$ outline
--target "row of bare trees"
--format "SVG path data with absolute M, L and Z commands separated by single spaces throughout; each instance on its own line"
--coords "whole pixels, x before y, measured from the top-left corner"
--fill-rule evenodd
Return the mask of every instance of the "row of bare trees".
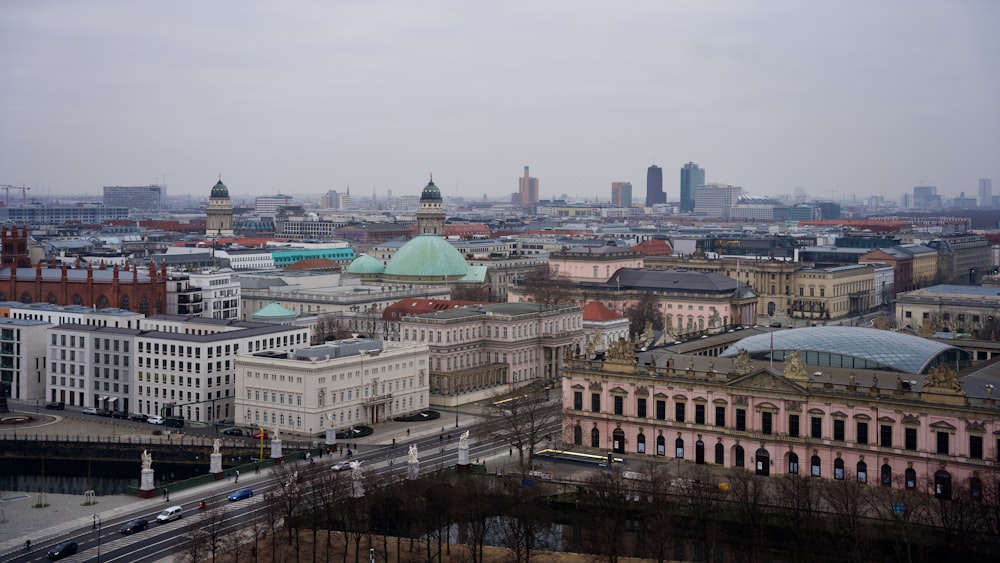
M 797 561 L 993 561 L 1000 548 L 1000 479 L 992 473 L 979 498 L 957 486 L 951 500 L 937 500 L 927 492 L 869 485 L 850 478 L 830 480 L 794 475 L 762 477 L 747 471 L 651 463 L 628 471 L 619 466 L 596 471 L 577 485 L 531 480 L 525 473 L 503 477 L 440 471 L 407 481 L 402 472 L 366 472 L 360 481 L 365 493 L 357 497 L 350 472 L 337 473 L 316 464 L 277 468 L 275 477 L 288 483 L 259 502 L 252 518 L 236 524 L 223 507 L 200 513 L 198 525 L 184 537 L 184 554 L 187 561 L 313 561 L 359 563 L 373 549 L 376 561 L 390 563 L 415 561 L 484 563 L 501 560 L 524 563 L 537 559 L 538 551 L 556 546 L 617 563 L 625 556 L 650 559 L 710 561 L 735 558 L 753 563 L 776 558 Z

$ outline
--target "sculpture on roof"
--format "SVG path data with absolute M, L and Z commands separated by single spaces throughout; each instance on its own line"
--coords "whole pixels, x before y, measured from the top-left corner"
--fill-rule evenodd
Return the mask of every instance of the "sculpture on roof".
M 585 359 L 589 360 L 594 358 L 596 354 L 596 342 L 600 337 L 596 333 L 595 329 L 595 334 L 591 336 L 587 343 L 586 350 Z
M 808 380 L 808 376 L 801 360 L 800 351 L 796 350 L 791 352 L 790 352 L 786 358 L 786 363 L 784 371 L 784 376 L 789 379 Z
M 654 335 L 654 331 L 653 326 L 651 321 L 647 321 L 637 343 L 640 348 L 647 348 L 653 343 Z
M 938 364 L 928 372 L 924 385 L 924 389 L 933 389 L 937 391 L 941 391 L 964 394 L 964 389 L 957 375 L 957 372 L 947 364 Z
M 632 345 L 624 338 L 620 338 L 611 344 L 606 354 L 606 361 L 622 363 L 630 363 L 634 365 L 636 363 L 634 350 Z
M 354 460 L 348 463 L 351 469 L 351 478 L 356 481 L 361 480 L 363 476 L 361 469 L 360 470 L 361 462 L 358 460 Z
M 749 353 L 745 348 L 740 348 L 734 361 L 731 367 L 730 373 L 739 376 L 748 375 L 753 370 Z

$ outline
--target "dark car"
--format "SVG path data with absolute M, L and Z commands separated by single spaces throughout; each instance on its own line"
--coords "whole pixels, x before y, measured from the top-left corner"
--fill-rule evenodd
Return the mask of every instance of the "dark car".
M 71 541 L 66 541 L 55 545 L 47 553 L 48 558 L 54 560 L 63 558 L 77 553 L 78 547 L 78 543 Z
M 228 498 L 230 502 L 232 502 L 249 498 L 253 497 L 253 492 L 252 488 L 246 487 L 238 490 L 231 494 Z
M 128 417 L 128 413 L 121 411 L 116 411 L 118 410 L 114 411 L 113 411 L 111 416 L 116 419 L 127 419 Z
M 64 410 L 65 406 L 65 402 L 52 402 L 47 404 L 46 405 L 45 409 L 58 410 Z
M 133 413 L 129 415 L 129 419 L 133 421 L 144 422 L 145 422 L 149 419 L 148 415 L 136 413 Z
M 233 427 L 229 428 L 226 428 L 223 432 L 224 435 L 241 436 L 244 434 L 242 429 Z
M 113 413 L 112 412 L 111 410 L 105 409 L 97 409 L 96 415 L 104 417 L 111 417 Z
M 138 518 L 139 519 L 134 519 L 127 522 L 120 528 L 120 533 L 125 534 L 131 534 L 142 531 L 147 529 L 149 523 L 146 519 Z

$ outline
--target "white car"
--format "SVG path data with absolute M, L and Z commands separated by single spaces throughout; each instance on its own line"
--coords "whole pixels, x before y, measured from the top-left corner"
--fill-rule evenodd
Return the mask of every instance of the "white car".
M 157 416 L 150 416 L 147 421 L 148 423 L 153 424 L 161 425 L 164 424 L 165 420 L 162 416 L 155 415 Z
M 86 408 L 83 410 L 83 414 L 92 415 L 94 415 L 98 414 L 96 408 Z

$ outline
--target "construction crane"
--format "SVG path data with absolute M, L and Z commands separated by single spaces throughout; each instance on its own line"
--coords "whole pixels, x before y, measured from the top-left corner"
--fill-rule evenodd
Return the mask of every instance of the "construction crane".
M 3 189 L 5 192 L 5 206 L 10 208 L 9 195 L 11 189 L 18 190 L 22 190 L 22 206 L 26 206 L 26 197 L 27 191 L 32 189 L 23 185 L 19 186 L 4 184 L 6 185 L 0 185 L 0 189 Z

